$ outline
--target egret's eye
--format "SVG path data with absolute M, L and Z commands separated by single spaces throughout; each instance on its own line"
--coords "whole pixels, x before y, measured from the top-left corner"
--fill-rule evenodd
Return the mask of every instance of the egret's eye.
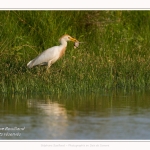
M 68 39 L 70 39 L 70 36 L 68 36 Z

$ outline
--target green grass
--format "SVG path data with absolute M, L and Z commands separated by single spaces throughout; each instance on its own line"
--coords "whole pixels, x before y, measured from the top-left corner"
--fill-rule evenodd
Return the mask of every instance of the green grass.
M 98 92 L 104 90 L 104 91 L 118 89 L 150 89 L 150 11 L 0 11 L 0 64 L 0 92 L 3 93 L 60 93 L 85 92 Z M 55 45 L 59 44 L 58 40 L 62 35 L 66 33 L 76 38 L 80 41 L 83 42 L 78 49 L 73 49 L 73 43 L 69 42 L 65 56 L 50 67 L 50 73 L 46 73 L 46 68 L 41 66 L 30 69 L 26 68 L 26 64 L 44 50 Z

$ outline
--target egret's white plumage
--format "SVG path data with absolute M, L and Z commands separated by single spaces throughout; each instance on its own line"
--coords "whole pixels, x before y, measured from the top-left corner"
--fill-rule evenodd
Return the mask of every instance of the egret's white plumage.
M 31 68 L 38 65 L 47 65 L 48 67 L 48 68 L 60 58 L 61 58 L 61 57 L 65 52 L 67 45 L 67 41 L 71 41 L 76 42 L 78 41 L 74 38 L 73 38 L 69 35 L 64 35 L 58 40 L 60 41 L 60 45 L 59 46 L 55 46 L 48 49 L 44 51 L 38 56 L 29 62 L 27 65 L 28 68 Z

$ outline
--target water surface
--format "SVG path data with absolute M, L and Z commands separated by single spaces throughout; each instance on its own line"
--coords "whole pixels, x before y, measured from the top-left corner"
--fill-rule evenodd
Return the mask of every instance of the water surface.
M 114 92 L 110 94 L 95 94 L 95 93 L 83 95 L 78 94 L 74 94 L 65 96 L 54 96 L 48 95 L 40 96 L 34 95 L 30 96 L 10 95 L 0 96 L 0 139 L 33 139 L 37 139 L 41 140 L 45 139 L 50 140 L 64 140 L 71 139 L 76 140 L 84 139 L 97 140 L 95 139 L 102 140 L 150 140 L 150 92 L 131 92 L 127 94 L 123 92 Z

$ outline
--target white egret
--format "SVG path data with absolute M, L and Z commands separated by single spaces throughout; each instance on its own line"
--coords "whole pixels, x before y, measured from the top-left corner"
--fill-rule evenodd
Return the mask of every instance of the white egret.
M 78 39 L 77 41 L 74 37 L 73 39 L 70 35 L 64 35 L 58 40 L 60 41 L 60 45 L 59 46 L 55 46 L 48 49 L 44 51 L 39 55 L 28 63 L 27 66 L 29 68 L 31 68 L 38 65 L 46 65 L 48 66 L 47 69 L 60 58 L 64 55 L 67 45 L 67 41 L 78 42 Z

